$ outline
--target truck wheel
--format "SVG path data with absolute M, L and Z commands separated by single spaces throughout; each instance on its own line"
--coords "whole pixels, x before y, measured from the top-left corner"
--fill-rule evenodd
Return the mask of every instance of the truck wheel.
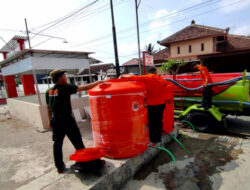
M 211 114 L 204 112 L 192 112 L 194 113 L 190 113 L 187 119 L 193 124 L 197 131 L 204 132 L 206 132 L 213 128 L 215 124 L 215 120 L 211 115 Z

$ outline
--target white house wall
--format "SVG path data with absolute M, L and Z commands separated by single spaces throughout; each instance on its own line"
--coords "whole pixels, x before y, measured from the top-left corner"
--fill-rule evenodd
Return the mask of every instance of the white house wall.
M 62 58 L 44 57 L 31 57 L 32 65 L 34 70 L 41 70 L 56 69 L 54 68 L 69 70 L 78 69 L 89 68 L 89 61 L 88 59 L 70 58 Z
M 24 72 L 31 70 L 32 70 L 31 59 L 31 57 L 30 57 L 23 59 L 15 63 L 14 63 L 2 68 L 2 75 L 5 76 L 9 75 L 13 75 Z
M 32 56 L 34 57 L 30 57 L 17 61 L 19 62 L 14 63 L 2 68 L 2 75 L 5 76 L 10 75 L 14 75 L 19 73 L 23 73 L 29 71 L 33 70 L 31 69 L 38 70 L 51 70 L 56 68 L 60 69 L 69 70 L 81 70 L 87 68 L 89 68 L 89 59 L 75 58 L 66 58 L 46 57 L 38 57 Z

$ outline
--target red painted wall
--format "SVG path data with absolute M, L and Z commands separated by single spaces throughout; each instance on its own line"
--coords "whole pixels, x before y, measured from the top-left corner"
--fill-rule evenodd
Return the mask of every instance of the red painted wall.
M 18 96 L 16 87 L 15 80 L 13 75 L 9 76 L 5 76 L 5 80 L 8 96 L 10 98 L 16 97 Z
M 36 94 L 34 86 L 34 82 L 33 77 L 32 75 L 22 75 L 21 78 L 23 86 L 25 96 L 29 95 L 33 95 Z

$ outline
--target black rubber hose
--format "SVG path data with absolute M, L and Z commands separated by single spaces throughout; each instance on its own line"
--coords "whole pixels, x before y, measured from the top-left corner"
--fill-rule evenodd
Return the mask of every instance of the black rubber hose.
M 174 80 L 172 79 L 166 78 L 164 79 L 173 83 L 179 87 L 189 91 L 194 91 L 204 88 L 204 86 L 203 85 L 199 87 L 195 88 L 189 88 L 184 86 L 180 84 Z M 208 84 L 208 86 L 221 85 L 223 85 L 230 84 L 230 83 L 239 81 L 243 79 L 243 77 L 236 77 L 236 78 L 221 82 L 213 83 Z M 246 79 L 249 80 L 250 80 L 250 76 L 246 76 Z

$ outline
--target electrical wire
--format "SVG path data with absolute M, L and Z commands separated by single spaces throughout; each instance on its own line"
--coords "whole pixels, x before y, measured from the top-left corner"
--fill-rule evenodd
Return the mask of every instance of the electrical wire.
M 97 7 L 96 9 L 92 10 L 93 11 L 86 15 L 83 15 L 84 17 L 87 16 L 94 14 L 96 14 L 96 15 L 100 13 L 101 12 L 103 11 L 100 9 L 105 9 L 109 8 L 110 4 L 109 6 L 109 3 L 107 3 L 103 6 Z M 114 6 L 115 4 L 115 3 L 120 1 L 120 2 L 125 0 L 118 0 L 114 2 Z M 51 22 L 43 25 L 47 25 L 52 23 L 56 21 L 53 21 Z M 31 29 L 34 30 L 32 29 L 37 30 L 37 27 Z M 62 17 L 63 19 L 66 15 L 63 17 Z M 80 16 L 82 15 L 78 15 L 76 16 Z M 55 20 L 57 21 L 60 19 Z M 78 10 L 77 8 L 76 12 Z
M 64 31 L 69 29 L 73 27 L 71 27 L 66 25 L 69 23 L 74 27 L 75 26 L 77 26 L 78 25 L 73 22 L 76 20 L 77 20 L 82 23 L 83 19 L 80 19 L 86 17 L 91 16 L 91 18 L 95 16 L 108 9 L 109 9 L 109 4 L 105 4 L 103 7 L 103 5 L 98 7 L 95 8 L 97 9 L 91 9 L 94 7 L 92 6 L 88 8 L 93 10 L 91 10 L 86 11 L 82 12 L 81 12 L 73 17 L 70 18 L 56 26 L 49 29 L 47 31 L 59 28 L 59 30 Z M 117 0 L 116 2 L 115 0 L 114 6 L 116 6 L 118 2 L 119 3 L 123 3 L 121 2 L 125 0 Z M 61 28 L 59 27 L 64 27 L 64 30 L 60 29 Z M 57 31 L 53 31 L 53 33 L 55 32 L 59 32 Z M 87 13 L 87 15 L 83 15 L 86 13 Z M 97 5 L 96 3 L 95 5 Z
M 191 19 L 195 17 L 204 15 L 218 10 L 221 9 L 231 6 L 243 1 L 247 1 L 245 0 L 240 0 L 238 1 L 237 1 L 233 3 L 229 4 L 225 6 L 213 9 L 210 10 L 205 12 L 194 15 L 187 18 L 181 19 L 176 21 L 172 23 L 168 23 L 163 25 L 158 26 L 160 27 L 155 27 L 154 29 L 141 31 L 140 34 L 150 31 L 154 31 L 160 29 L 164 28 L 163 27 L 171 25 L 176 24 L 185 20 L 187 20 Z M 92 46 L 88 46 L 84 48 L 88 48 L 95 47 L 97 44 L 98 46 L 108 44 L 114 42 L 111 40 L 109 41 L 108 41 L 101 43 L 96 43 Z M 68 49 L 74 47 L 84 46 L 87 44 L 85 42 L 71 46 L 65 49 Z M 134 38 L 134 34 L 132 34 L 130 35 L 118 38 L 118 40 L 120 40 L 132 37 L 133 36 Z M 105 39 L 107 39 L 106 37 Z
M 244 0 L 240 0 L 235 2 L 234 2 L 230 4 L 225 5 L 225 6 L 213 9 L 210 10 L 205 12 L 194 15 L 190 17 L 178 20 L 173 23 L 170 23 L 159 26 L 160 27 L 155 27 L 154 29 L 141 31 L 140 33 L 144 33 L 150 31 L 154 31 L 160 29 L 162 29 L 163 26 L 168 26 L 174 24 L 175 24 L 184 20 L 185 20 L 199 16 L 207 14 L 223 8 L 231 6 L 239 2 L 246 1 Z M 64 50 L 69 49 L 74 47 L 78 47 L 83 45 L 84 47 L 87 44 L 91 43 L 91 44 L 93 43 L 95 44 L 91 46 L 85 47 L 86 48 L 91 48 L 96 46 L 97 45 L 103 45 L 108 44 L 113 42 L 113 40 L 107 41 L 100 43 L 99 42 L 101 40 L 107 40 L 108 37 L 112 38 L 111 37 L 111 35 L 105 35 L 107 36 L 103 36 L 96 39 L 91 40 L 86 42 L 82 42 L 69 47 L 64 49 Z M 134 34 L 126 36 L 119 38 L 117 39 L 119 40 L 129 38 L 132 36 L 134 36 Z M 211 0 L 207 1 L 205 2 L 210 2 Z M 96 43 L 94 42 L 97 42 L 98 39 L 98 43 Z M 39 46 L 41 44 L 40 42 Z
M 210 83 L 206 86 L 224 85 L 226 85 L 231 83 L 235 83 L 243 79 L 242 75 L 241 77 L 237 77 L 232 79 L 220 82 Z M 194 91 L 199 90 L 204 88 L 204 86 L 203 85 L 195 88 L 189 88 L 184 86 L 172 79 L 166 78 L 165 79 L 165 80 L 173 83 L 177 86 L 183 89 L 190 91 Z M 246 76 L 245 78 L 246 80 L 250 80 L 250 76 Z
M 144 2 L 141 3 L 151 9 L 158 11 L 159 10 L 151 6 Z
M 90 17 L 90 15 L 92 19 L 94 17 L 105 11 L 110 9 L 110 4 L 108 3 L 103 6 L 99 7 L 97 7 L 97 8 L 90 11 L 89 11 L 87 15 L 79 15 L 81 16 L 77 19 L 79 19 L 79 23 L 83 23 L 81 22 L 86 18 Z M 116 0 L 118 1 L 114 1 L 114 6 L 117 6 L 127 1 L 125 0 Z
M 202 3 L 199 3 L 195 5 L 188 7 L 179 11 L 177 11 L 173 13 L 171 13 L 165 16 L 150 20 L 144 23 L 140 24 L 140 27 L 144 26 L 149 23 L 155 21 L 163 19 L 166 19 L 170 17 L 178 14 L 191 9 L 197 8 L 201 8 L 200 6 L 204 5 L 209 6 L 207 5 L 206 4 L 215 0 L 209 0 Z M 87 42 L 82 42 L 86 45 L 88 43 L 108 37 L 112 37 L 112 35 L 106 35 L 101 37 L 100 37 Z M 121 34 L 126 32 L 128 31 L 132 31 L 130 30 L 136 27 L 133 26 L 128 28 L 127 28 L 123 30 L 117 32 L 117 34 Z M 44 42 L 39 43 L 39 45 L 47 41 L 49 40 L 45 40 Z M 108 3 L 108 7 L 109 9 L 109 5 Z M 218 1 L 214 2 L 215 3 Z M 210 3 L 209 5 L 211 5 Z M 69 26 L 68 28 L 70 28 Z M 35 46 L 37 46 L 36 44 Z M 98 11 L 99 13 L 99 10 Z
M 81 11 L 85 10 L 87 7 L 88 9 L 88 7 L 93 5 L 99 1 L 101 0 L 94 0 L 94 1 L 83 7 L 77 11 L 65 17 L 60 20 L 59 20 L 51 25 L 40 31 L 31 38 L 31 39 L 35 37 L 36 35 L 41 33 L 58 24 L 64 21 L 65 20 L 66 20 L 75 15 Z
M 208 1 L 194 5 L 173 13 L 171 13 L 162 17 L 160 17 L 156 19 L 152 19 L 148 21 L 141 24 L 140 23 L 140 27 L 141 27 L 151 22 L 160 20 L 165 19 L 166 19 L 173 16 L 188 10 L 190 9 L 194 10 L 192 9 L 196 8 L 194 9 L 201 8 L 196 6 L 200 6 L 203 5 L 202 7 L 204 7 L 204 5 L 214 0 L 208 0 Z M 76 46 L 84 44 L 85 45 L 90 43 L 94 41 L 100 40 L 108 37 L 112 37 L 113 36 L 109 34 L 109 35 L 102 36 L 91 40 L 86 42 L 82 42 L 72 46 L 70 46 L 70 48 L 72 47 L 76 47 Z M 129 27 L 125 29 L 118 31 L 117 34 L 121 34 L 126 32 L 128 31 L 132 31 L 130 30 L 136 27 L 134 26 L 130 26 L 132 27 Z M 220 1 L 221 0 L 216 1 L 213 4 L 217 2 Z M 212 3 L 209 4 L 205 6 L 207 6 L 212 4 Z
M 55 23 L 56 22 L 57 22 L 66 17 L 78 11 L 79 11 L 80 8 L 78 8 L 69 13 L 65 15 L 64 16 L 57 19 L 48 23 L 43 24 L 32 28 L 30 30 L 32 31 L 37 30 L 44 27 Z M 81 7 L 83 7 L 87 4 L 85 2 Z
M 94 13 L 96 14 L 91 16 L 95 16 L 99 14 L 104 11 L 109 9 L 109 4 L 107 4 L 103 7 L 101 7 L 102 8 L 106 8 L 101 10 L 99 9 L 101 8 L 99 7 L 93 11 L 92 14 Z M 32 47 L 35 47 L 44 43 L 52 39 L 52 38 L 45 40 L 41 42 L 40 42 L 34 46 Z M 124 0 L 119 0 L 115 2 L 117 3 L 113 5 L 116 6 L 124 2 Z M 71 29 L 72 27 L 67 26 L 67 28 L 63 30 L 64 31 L 68 29 Z M 51 35 L 56 32 L 52 32 L 54 33 L 49 33 L 49 35 Z M 68 23 L 72 21 L 70 20 L 68 20 Z M 56 31 L 57 33 L 61 31 L 57 31 Z M 76 24 L 72 25 L 75 26 L 76 26 Z M 91 13 L 87 15 L 87 16 L 91 14 Z M 66 24 L 64 23 L 62 23 L 62 24 Z M 78 14 L 77 16 L 79 16 Z M 62 32 L 62 28 L 61 30 Z M 66 23 L 67 24 L 67 21 Z M 60 30 L 60 27 L 59 29 Z
M 54 33 L 58 33 L 67 31 L 71 30 L 75 27 L 78 26 L 83 23 L 84 20 L 87 20 L 87 18 L 92 18 L 107 10 L 109 10 L 109 4 L 103 7 L 97 7 L 97 8 L 93 10 L 87 11 L 88 14 L 86 16 L 83 12 L 83 14 L 79 14 L 79 16 L 75 18 L 72 19 L 74 20 L 68 20 L 68 21 L 61 24 L 61 26 L 57 27 L 55 31 L 52 32 L 52 34 Z M 124 0 L 117 0 L 119 1 L 115 1 L 114 6 L 117 6 L 124 2 L 127 2 Z

